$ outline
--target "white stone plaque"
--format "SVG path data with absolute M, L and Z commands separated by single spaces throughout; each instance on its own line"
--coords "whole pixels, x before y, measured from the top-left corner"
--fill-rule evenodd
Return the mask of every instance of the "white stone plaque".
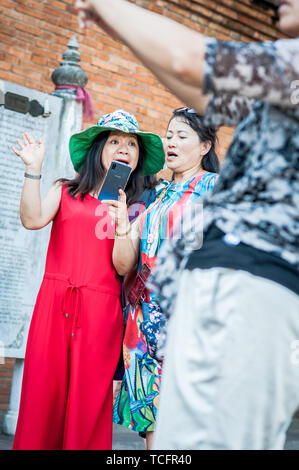
M 51 113 L 49 117 L 33 117 L 28 113 L 24 114 L 7 109 L 1 104 L 0 109 L 0 238 L 0 342 L 4 348 L 6 357 L 24 358 L 29 325 L 38 291 L 42 280 L 44 269 L 51 224 L 43 229 L 35 231 L 26 230 L 21 223 L 19 213 L 20 200 L 24 178 L 24 162 L 14 154 L 11 147 L 16 144 L 16 139 L 21 137 L 22 133 L 26 131 L 30 133 L 37 139 L 41 137 L 46 145 L 46 157 L 42 171 L 41 190 L 42 196 L 49 190 L 55 179 L 66 175 L 58 174 L 59 135 L 61 127 L 61 114 L 63 102 L 61 98 L 38 92 L 7 82 L 0 82 L 0 88 L 5 93 L 10 92 L 36 100 L 44 107 L 47 101 L 47 107 Z

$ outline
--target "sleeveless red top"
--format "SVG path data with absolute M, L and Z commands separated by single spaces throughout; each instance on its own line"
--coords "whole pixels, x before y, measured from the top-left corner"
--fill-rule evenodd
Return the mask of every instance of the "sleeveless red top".
M 121 288 L 121 281 L 115 270 L 112 260 L 112 254 L 114 243 L 114 231 L 112 225 L 112 220 L 108 212 L 108 208 L 97 199 L 87 194 L 83 200 L 78 196 L 74 199 L 68 194 L 66 186 L 62 186 L 62 190 L 60 208 L 53 222 L 46 263 L 45 277 L 55 277 L 68 279 L 72 285 L 97 287 L 101 291 L 120 296 Z

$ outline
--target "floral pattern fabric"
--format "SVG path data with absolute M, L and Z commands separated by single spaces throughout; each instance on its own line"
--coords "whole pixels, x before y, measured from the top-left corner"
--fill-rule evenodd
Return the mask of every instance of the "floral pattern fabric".
M 135 309 L 130 307 L 123 344 L 123 349 L 125 373 L 114 408 L 113 418 L 116 423 L 121 424 L 137 432 L 153 431 L 156 418 L 159 396 L 162 367 L 162 362 L 156 354 L 162 317 L 160 308 L 155 296 L 150 290 L 145 291 L 145 301 Z M 159 251 L 164 245 L 167 238 L 177 236 L 176 227 L 180 227 L 180 221 L 187 207 L 194 205 L 203 193 L 213 188 L 217 177 L 216 173 L 208 173 L 203 176 L 195 177 L 185 183 L 177 183 L 171 182 L 162 186 L 155 200 L 142 214 L 140 220 L 140 256 L 138 268 L 138 273 L 145 262 L 153 270 Z
M 238 126 L 214 190 L 203 198 L 204 210 L 204 233 L 213 223 L 225 233 L 234 235 L 234 239 L 259 249 L 279 256 L 299 269 L 299 65 L 299 39 L 264 42 L 253 44 L 240 44 L 207 39 L 204 72 L 205 92 L 211 95 L 205 118 L 205 124 L 210 125 Z M 173 309 L 180 274 L 196 246 L 194 232 L 185 223 L 182 237 L 174 242 L 165 244 L 160 253 L 156 268 L 147 284 L 157 297 L 164 314 L 169 317 Z M 161 354 L 165 343 L 161 342 Z

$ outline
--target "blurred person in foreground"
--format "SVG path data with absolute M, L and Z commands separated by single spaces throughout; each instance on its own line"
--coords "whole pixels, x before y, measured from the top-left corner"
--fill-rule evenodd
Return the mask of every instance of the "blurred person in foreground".
M 204 240 L 202 248 L 195 251 L 194 233 L 185 226 L 183 236 L 173 244 L 165 244 L 150 282 L 150 288 L 156 293 L 164 313 L 169 318 L 161 394 L 153 449 L 281 449 L 293 414 L 299 404 L 299 365 L 296 360 L 295 349 L 299 335 L 299 171 L 299 0 L 282 1 L 279 11 L 279 28 L 290 38 L 249 44 L 223 41 L 202 35 L 167 18 L 138 7 L 124 0 L 77 0 L 76 4 L 83 27 L 93 20 L 110 35 L 126 44 L 147 67 L 182 101 L 205 116 L 205 124 L 233 126 L 238 125 L 215 189 L 204 197 Z

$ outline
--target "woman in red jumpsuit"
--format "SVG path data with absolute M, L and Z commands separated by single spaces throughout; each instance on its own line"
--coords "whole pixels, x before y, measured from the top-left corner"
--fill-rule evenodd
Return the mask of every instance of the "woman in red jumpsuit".
M 105 175 L 113 160 L 122 160 L 133 168 L 126 191 L 130 203 L 134 202 L 143 190 L 143 174 L 154 174 L 162 168 L 164 159 L 163 146 L 160 138 L 153 134 L 142 133 L 134 116 L 121 110 L 99 118 L 97 125 L 73 136 L 70 141 L 70 155 L 77 174 L 73 180 L 60 180 L 56 182 L 42 201 L 40 197 L 40 174 L 46 150 L 41 140 L 37 143 L 29 134 L 24 134 L 22 141 L 18 139 L 19 148 L 12 150 L 24 161 L 26 168 L 20 213 L 23 226 L 32 230 L 42 228 L 53 220 L 44 276 L 33 314 L 28 338 L 24 369 L 20 408 L 13 449 L 49 450 L 86 449 L 110 450 L 112 446 L 112 418 L 113 378 L 120 356 L 123 331 L 123 319 L 120 299 L 121 289 L 121 280 L 117 275 L 112 263 L 113 237 L 125 235 L 116 231 L 106 206 L 99 201 L 98 197 Z

